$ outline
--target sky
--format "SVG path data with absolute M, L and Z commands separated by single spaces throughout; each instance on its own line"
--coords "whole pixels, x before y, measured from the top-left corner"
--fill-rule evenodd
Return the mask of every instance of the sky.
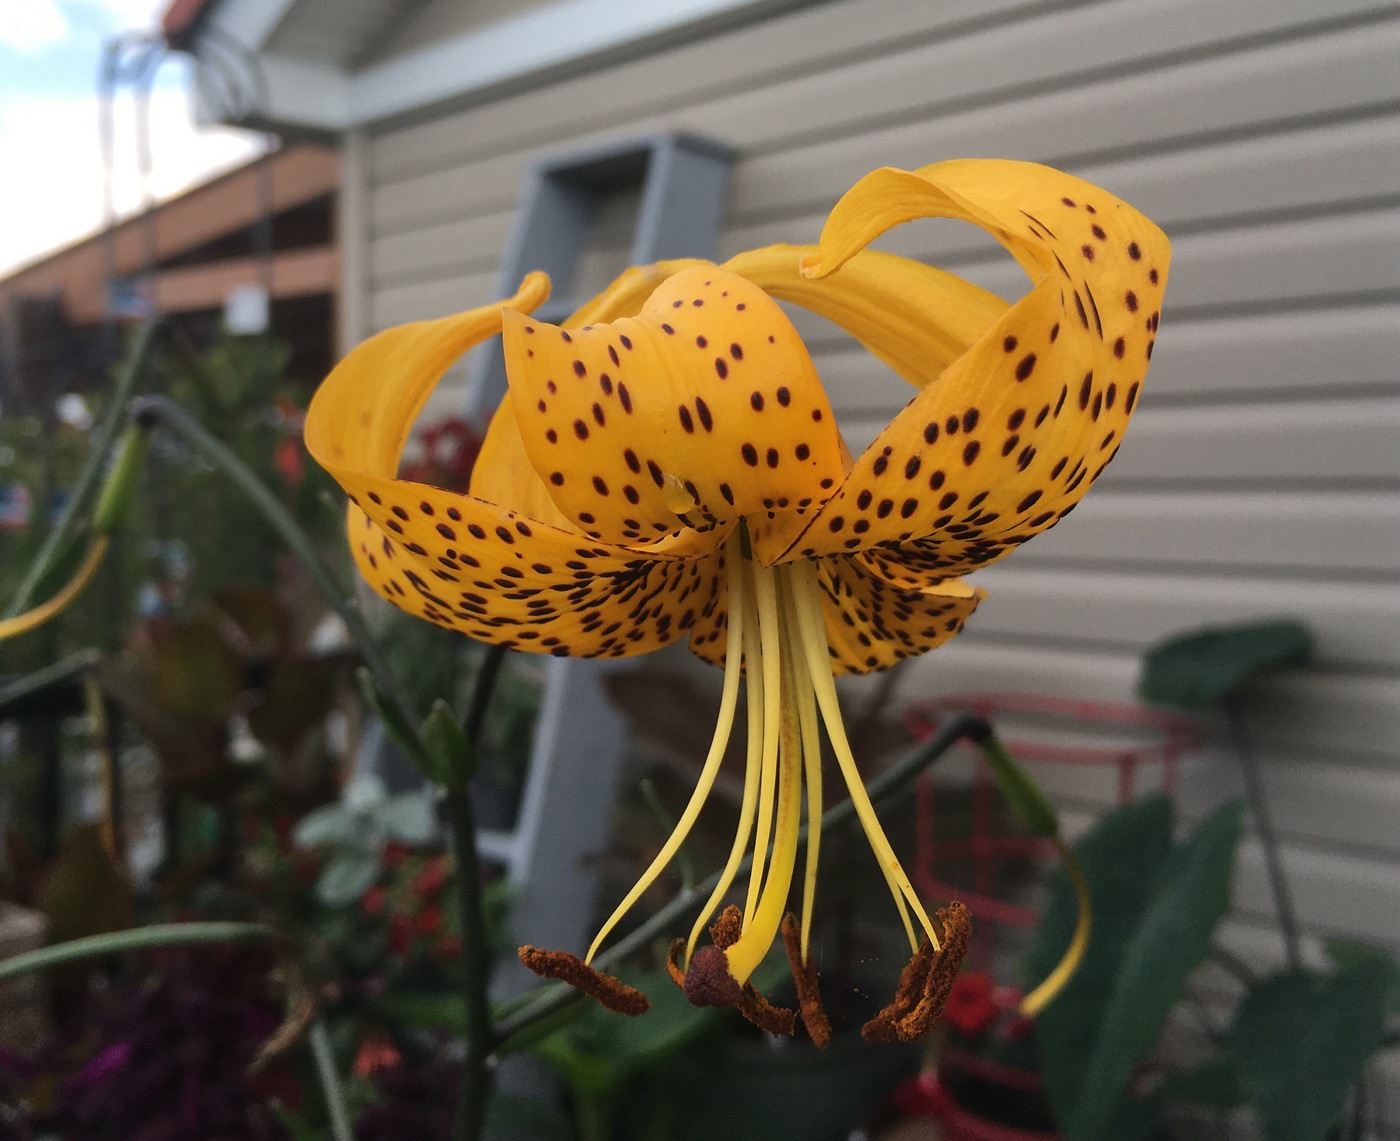
M 104 215 L 104 183 L 96 90 L 103 45 L 108 37 L 125 32 L 156 29 L 169 0 L 0 0 L 0 275 L 101 228 Z M 260 152 L 263 137 L 246 132 L 195 126 L 186 93 L 187 68 L 182 57 L 173 55 L 159 70 L 150 108 L 152 169 L 151 189 L 158 198 L 167 198 Z M 133 101 L 129 85 L 118 94 L 114 154 L 114 197 L 120 214 L 135 212 L 142 202 Z

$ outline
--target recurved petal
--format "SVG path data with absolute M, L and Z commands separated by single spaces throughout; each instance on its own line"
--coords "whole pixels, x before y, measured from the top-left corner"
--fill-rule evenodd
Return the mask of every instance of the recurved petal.
M 708 635 L 721 602 L 722 561 L 718 552 L 687 559 L 645 556 L 546 525 L 491 503 L 419 484 L 362 476 L 352 482 L 348 524 L 352 553 L 362 574 L 376 591 L 402 609 L 481 640 L 521 650 L 572 656 L 628 656 L 660 648 L 704 625 L 702 636 Z
M 875 552 L 858 552 L 855 556 L 820 559 L 813 563 L 823 596 L 822 600 L 832 669 L 837 674 L 861 674 L 889 667 L 901 659 L 919 655 L 959 633 L 985 593 L 954 578 L 940 579 L 930 575 L 885 577 L 885 563 L 870 557 Z
M 629 267 L 601 292 L 578 308 L 562 325 L 572 330 L 587 325 L 614 321 L 622 317 L 636 316 L 652 293 L 667 279 L 686 269 L 712 265 L 702 259 L 670 259 L 642 266 Z
M 314 458 L 338 478 L 346 471 L 393 477 L 397 471 L 402 451 L 422 406 L 449 366 L 468 348 L 500 332 L 501 305 L 530 311 L 549 297 L 549 280 L 545 274 L 531 273 L 524 280 L 517 294 L 503 302 L 432 321 L 411 323 L 386 330 L 359 345 L 336 366 L 317 390 L 308 410 L 304 431 L 306 445 Z
M 511 396 L 525 452 L 562 514 L 590 536 L 638 548 L 686 529 L 724 528 L 742 516 L 776 510 L 798 520 L 838 483 L 843 473 L 841 441 L 823 389 L 801 341 L 776 303 L 747 279 L 704 264 L 671 276 L 653 293 L 638 316 L 569 331 L 507 311 L 503 332 Z
M 752 281 L 774 296 L 795 303 L 832 321 L 861 342 L 869 352 L 917 387 L 923 387 L 966 351 L 1009 307 L 1006 301 L 946 271 L 901 256 L 870 250 L 859 251 L 843 264 L 840 272 L 816 279 L 801 271 L 803 260 L 817 256 L 819 247 L 775 245 L 737 255 L 724 266 Z
M 813 272 L 828 273 L 852 255 L 860 243 L 908 217 L 942 214 L 965 218 L 991 230 L 1032 274 L 1036 284 L 933 384 L 920 391 L 858 460 L 842 487 L 783 556 L 853 550 L 884 543 L 907 545 L 909 561 L 927 565 L 929 573 L 960 574 L 999 558 L 1020 543 L 1051 526 L 1073 508 L 1114 455 L 1140 393 L 1155 337 L 1170 250 L 1160 230 L 1128 205 L 1088 183 L 1034 164 L 968 161 L 926 168 L 920 172 L 878 171 L 866 178 L 833 210 Z

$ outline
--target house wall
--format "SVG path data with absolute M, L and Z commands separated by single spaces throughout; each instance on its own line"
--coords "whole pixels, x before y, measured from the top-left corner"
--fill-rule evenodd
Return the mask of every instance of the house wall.
M 902 685 L 909 698 L 990 689 L 1130 700 L 1142 650 L 1161 637 L 1195 625 L 1282 614 L 1304 617 L 1319 637 L 1317 663 L 1255 687 L 1248 709 L 1247 734 L 1260 754 L 1303 924 L 1313 936 L 1343 934 L 1400 947 L 1400 468 L 1400 11 L 1388 0 L 1123 0 L 1087 3 L 848 0 L 823 4 L 409 126 L 371 130 L 360 148 L 364 201 L 355 236 L 366 256 L 360 332 L 488 302 L 527 165 L 547 153 L 659 129 L 688 129 L 737 148 L 722 255 L 773 241 L 814 241 L 829 205 L 867 169 L 970 154 L 1043 160 L 1098 182 L 1144 210 L 1172 235 L 1176 249 L 1159 345 L 1139 412 L 1115 463 L 1072 518 L 977 579 L 990 594 L 963 636 L 909 671 Z M 879 365 L 811 318 L 798 318 L 853 446 L 865 444 L 907 396 Z M 1012 297 L 1025 285 L 1016 267 L 975 230 L 928 222 L 893 235 L 887 247 L 924 256 Z M 1259 963 L 1281 957 L 1257 842 L 1244 847 L 1227 941 Z M 1188 817 L 1239 791 L 1236 765 L 1219 747 L 1190 759 L 1182 776 L 1181 802 Z M 1047 775 L 1076 824 L 1114 798 L 1109 776 L 1080 771 Z M 626 238 L 618 223 L 584 272 L 600 280 Z M 1400 1102 L 1394 1065 L 1389 1104 Z

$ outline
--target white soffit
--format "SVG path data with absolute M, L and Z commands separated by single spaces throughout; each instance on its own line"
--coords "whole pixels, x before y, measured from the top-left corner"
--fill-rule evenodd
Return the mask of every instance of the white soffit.
M 225 39 L 234 39 L 259 57 L 271 92 L 267 117 L 272 125 L 341 132 L 546 73 L 642 42 L 654 42 L 711 25 L 730 23 L 816 2 L 812 0 L 668 0 L 643 4 L 633 0 L 564 0 L 515 18 L 352 71 L 307 58 L 264 49 L 296 0 L 221 0 L 210 15 L 209 24 Z M 204 108 L 210 117 L 218 118 L 218 108 Z

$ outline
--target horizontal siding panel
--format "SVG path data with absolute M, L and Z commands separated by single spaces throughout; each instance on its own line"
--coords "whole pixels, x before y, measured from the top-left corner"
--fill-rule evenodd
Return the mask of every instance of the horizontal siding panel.
M 914 165 L 964 154 L 997 154 L 1078 166 L 1119 148 L 1162 149 L 1169 140 L 1183 141 L 1228 131 L 1257 131 L 1267 125 L 1367 109 L 1394 101 L 1400 21 L 1274 44 L 1055 92 L 939 116 L 933 123 L 903 116 L 898 124 L 806 147 L 752 157 L 737 170 L 732 202 L 736 216 L 791 196 L 793 186 L 801 187 L 814 210 L 834 199 L 865 171 L 881 165 Z
M 1347 390 L 1400 382 L 1400 305 L 1337 308 L 1298 312 L 1174 320 L 1170 306 L 1159 336 L 1140 411 L 1128 436 L 1129 442 L 1154 406 L 1165 400 L 1182 403 L 1205 396 L 1215 400 L 1238 396 L 1321 394 L 1332 388 Z M 794 320 L 812 350 L 821 377 L 838 415 L 854 420 L 863 417 L 878 418 L 875 430 L 910 396 L 911 389 L 835 327 L 811 315 L 797 313 Z
M 1336 845 L 1365 858 L 1365 849 L 1372 849 L 1374 857 L 1400 863 L 1400 838 L 1394 825 L 1400 817 L 1400 773 L 1272 754 L 1258 756 L 1270 813 L 1280 837 L 1290 846 Z M 1210 745 L 1180 761 L 1175 799 L 1187 818 L 1200 818 L 1220 802 L 1245 795 L 1238 761 L 1229 751 Z M 1106 811 L 1118 802 L 1118 777 L 1115 765 L 1028 764 L 1038 783 L 1058 802 Z M 1155 766 L 1144 766 L 1134 792 L 1135 796 L 1159 789 Z M 1003 734 L 1015 753 L 1015 732 Z
M 370 269 L 372 285 L 381 288 L 422 277 L 435 278 L 463 272 L 483 272 L 493 270 L 499 263 L 515 218 L 514 209 L 489 214 L 455 218 L 414 229 L 382 235 L 372 235 L 370 246 Z
M 1354 400 L 1278 402 L 1241 406 L 1147 409 L 1135 417 L 1112 468 L 1116 482 L 1132 479 L 1241 480 L 1280 479 L 1383 479 L 1400 483 L 1400 397 Z
M 963 153 L 1062 158 L 1180 136 L 1185 122 L 1198 134 L 1386 102 L 1394 96 L 1393 63 L 1400 40 L 1400 20 L 1301 41 L 1275 44 L 1191 63 L 1174 65 L 1048 94 L 1041 93 L 968 111 L 948 109 L 932 120 L 911 115 L 908 83 L 892 94 L 888 114 L 900 123 L 892 128 L 869 127 L 852 136 L 839 133 L 838 125 L 872 113 L 862 92 L 823 116 L 794 95 L 792 82 L 640 119 L 626 126 L 427 173 L 379 186 L 372 205 L 373 226 L 382 229 L 453 209 L 477 209 L 512 201 L 529 163 L 563 143 L 584 146 L 647 129 L 684 129 L 708 134 L 738 148 L 746 159 L 736 168 L 730 202 L 735 216 L 790 198 L 794 187 L 802 187 L 812 208 L 828 204 L 865 171 L 881 164 L 912 165 Z M 757 153 L 794 133 L 810 133 L 812 122 L 822 122 L 824 139 L 819 145 L 765 155 Z M 987 33 L 988 50 L 997 55 L 1002 74 L 1013 73 L 1025 61 L 1003 53 L 996 34 Z M 1182 22 L 1178 5 L 1158 4 L 1173 23 Z M 893 60 L 873 60 L 866 85 Z M 939 69 L 928 60 L 919 91 Z M 844 72 L 823 72 L 822 81 L 839 83 Z M 1078 80 L 1080 72 L 1070 68 L 1065 78 Z M 1245 5 L 1213 5 L 1230 11 Z
M 387 181 L 424 168 L 446 166 L 482 153 L 512 148 L 586 127 L 612 123 L 665 106 L 683 106 L 722 91 L 767 83 L 849 58 L 857 53 L 936 36 L 955 38 L 962 27 L 997 21 L 998 16 L 1032 14 L 1058 5 L 1020 0 L 983 0 L 974 19 L 956 6 L 933 5 L 924 0 L 882 0 L 881 20 L 871 20 L 867 0 L 823 5 L 661 53 L 386 133 L 375 143 L 370 171 L 376 181 Z
M 1075 639 L 1139 651 L 1174 633 L 1203 626 L 1290 615 L 1305 621 L 1318 636 L 1318 660 L 1326 665 L 1392 669 L 1400 667 L 1400 587 L 1393 583 L 1333 582 L 1324 587 L 1307 579 L 1287 580 L 1250 576 L 1226 577 L 1210 574 L 1129 573 L 1107 569 L 1064 571 L 1024 566 L 1020 554 L 978 573 L 973 580 L 989 592 L 967 627 L 971 633 L 1044 639 L 1062 637 L 1072 630 Z
M 492 270 L 463 276 L 455 276 L 413 284 L 381 289 L 372 296 L 371 320 L 374 330 L 409 321 L 432 319 L 489 303 L 496 295 L 496 271 Z
M 1072 560 L 1076 563 L 1095 560 L 1177 564 L 1210 570 L 1223 566 L 1286 568 L 1394 573 L 1395 548 L 1375 541 L 1378 535 L 1400 535 L 1400 496 L 1377 492 L 1252 492 L 1186 493 L 1123 491 L 1113 487 L 1114 473 L 1111 466 L 1097 489 L 1080 503 L 1073 515 L 1037 539 L 1016 557 L 1024 561 Z
M 1400 735 L 1400 682 L 1394 678 L 1307 670 L 1271 678 L 1251 686 L 1247 710 L 1249 730 L 1261 749 L 1316 750 L 1320 757 L 1341 747 L 1366 758 L 1394 758 L 1394 742 Z M 899 682 L 899 694 L 908 699 L 974 691 L 1023 692 L 1118 701 L 1132 701 L 1140 662 L 1137 654 L 1104 651 L 1091 653 L 1068 647 L 1045 648 L 1005 645 L 978 639 L 969 626 L 969 632 L 936 652 L 913 662 Z
M 1248 139 L 1191 146 L 1137 157 L 1128 161 L 1092 161 L 1075 165 L 1075 173 L 1132 203 L 1169 231 L 1247 210 L 1252 215 L 1310 210 L 1333 203 L 1366 201 L 1395 195 L 1400 187 L 1400 120 L 1391 114 L 1342 123 L 1258 133 Z M 827 214 L 825 208 L 800 214 L 809 198 L 803 181 L 785 187 L 786 197 L 765 202 L 762 221 L 746 222 L 738 217 L 725 233 L 724 256 L 776 241 L 815 241 Z M 944 248 L 926 248 L 914 227 L 882 238 L 883 248 L 912 256 L 967 256 L 955 237 L 974 234 L 970 227 L 950 230 L 955 242 Z M 776 212 L 787 207 L 800 213 L 780 217 Z

